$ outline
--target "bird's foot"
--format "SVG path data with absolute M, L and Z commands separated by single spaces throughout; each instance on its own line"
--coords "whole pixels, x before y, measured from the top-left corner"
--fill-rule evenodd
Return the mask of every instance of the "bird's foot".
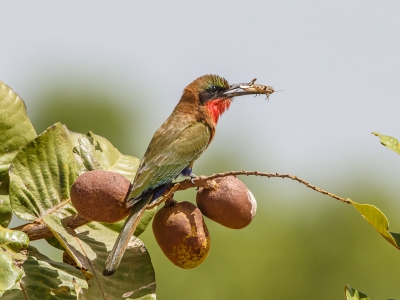
M 192 173 L 188 176 L 190 177 L 190 181 L 194 186 L 195 182 L 194 184 L 194 179 L 197 178 L 197 175 L 196 175 Z

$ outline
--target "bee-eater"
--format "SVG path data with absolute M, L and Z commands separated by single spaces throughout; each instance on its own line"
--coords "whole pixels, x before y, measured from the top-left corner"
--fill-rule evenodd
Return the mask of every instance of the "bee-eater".
M 132 208 L 131 212 L 127 219 L 107 260 L 103 275 L 112 275 L 118 267 L 129 241 L 137 226 L 148 204 L 162 195 L 174 179 L 180 175 L 190 176 L 194 162 L 210 144 L 214 137 L 219 117 L 229 108 L 233 97 L 252 94 L 260 94 L 258 90 L 244 90 L 240 88 L 243 84 L 229 85 L 225 79 L 216 75 L 205 75 L 196 79 L 185 88 L 179 102 L 169 117 L 155 133 L 142 159 L 133 183 L 127 202 L 127 206 Z

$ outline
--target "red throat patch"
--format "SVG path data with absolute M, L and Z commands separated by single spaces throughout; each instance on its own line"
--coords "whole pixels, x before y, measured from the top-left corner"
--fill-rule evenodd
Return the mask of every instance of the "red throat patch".
M 206 105 L 208 112 L 211 116 L 215 123 L 217 124 L 218 121 L 220 116 L 229 108 L 231 103 L 231 99 L 227 98 L 220 98 L 210 101 L 207 102 Z

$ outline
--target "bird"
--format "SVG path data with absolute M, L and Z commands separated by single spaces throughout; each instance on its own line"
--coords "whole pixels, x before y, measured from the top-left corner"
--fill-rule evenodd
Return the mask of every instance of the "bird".
M 129 241 L 139 223 L 147 205 L 155 200 L 165 192 L 175 178 L 181 175 L 186 176 L 194 176 L 192 172 L 193 164 L 207 148 L 214 138 L 218 121 L 221 115 L 230 107 L 233 97 L 261 93 L 257 90 L 251 89 L 246 90 L 241 88 L 250 84 L 238 84 L 230 85 L 226 79 L 217 75 L 207 74 L 196 79 L 184 88 L 181 98 L 169 117 L 155 132 L 141 161 L 131 187 L 126 206 L 132 209 L 106 261 L 103 276 L 109 276 L 116 272 Z

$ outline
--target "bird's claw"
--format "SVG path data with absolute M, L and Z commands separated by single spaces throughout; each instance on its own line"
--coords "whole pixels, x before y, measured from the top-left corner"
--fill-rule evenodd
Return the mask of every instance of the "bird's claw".
M 193 174 L 188 175 L 190 176 L 190 181 L 194 186 L 195 182 L 194 184 L 194 179 L 198 177 L 196 175 L 192 173 Z

